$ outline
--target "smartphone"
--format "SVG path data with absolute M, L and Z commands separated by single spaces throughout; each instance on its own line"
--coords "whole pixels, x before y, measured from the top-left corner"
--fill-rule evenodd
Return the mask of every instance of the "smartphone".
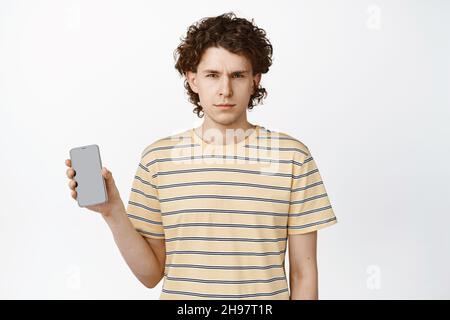
M 106 186 L 105 181 L 101 173 L 102 167 L 99 148 L 95 143 L 91 145 L 83 146 L 72 148 L 70 151 L 70 155 L 72 167 L 75 171 L 75 175 L 73 178 L 77 183 L 76 192 L 77 190 L 77 202 L 80 207 L 84 207 L 92 205 L 104 203 L 108 201 Z

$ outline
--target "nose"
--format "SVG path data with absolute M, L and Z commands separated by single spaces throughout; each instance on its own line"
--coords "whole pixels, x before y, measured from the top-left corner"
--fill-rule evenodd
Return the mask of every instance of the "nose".
M 220 83 L 220 89 L 219 87 L 220 93 L 219 91 L 220 95 L 226 96 L 230 96 L 232 95 L 232 91 L 231 80 L 229 77 L 225 76 Z

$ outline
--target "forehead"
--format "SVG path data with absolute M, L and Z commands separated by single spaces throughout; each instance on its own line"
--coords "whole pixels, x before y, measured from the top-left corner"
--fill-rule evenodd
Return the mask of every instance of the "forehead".
M 211 47 L 206 49 L 201 58 L 200 62 L 198 66 L 199 71 L 207 69 L 220 70 L 236 70 L 251 69 L 251 63 L 249 59 L 243 55 L 231 53 L 231 52 L 221 47 Z

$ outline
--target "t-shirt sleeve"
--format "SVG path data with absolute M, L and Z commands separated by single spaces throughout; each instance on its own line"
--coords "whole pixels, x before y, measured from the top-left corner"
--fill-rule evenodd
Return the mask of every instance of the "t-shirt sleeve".
M 150 238 L 161 239 L 165 238 L 161 215 L 160 204 L 155 179 L 151 177 L 153 174 L 141 158 L 133 180 L 127 208 L 127 214 L 132 224 L 135 228 L 142 236 Z
M 334 213 L 321 176 L 315 161 L 308 148 L 303 148 L 304 154 L 299 152 L 294 156 L 292 184 L 288 220 L 288 235 L 301 234 L 318 230 L 337 223 L 336 217 Z

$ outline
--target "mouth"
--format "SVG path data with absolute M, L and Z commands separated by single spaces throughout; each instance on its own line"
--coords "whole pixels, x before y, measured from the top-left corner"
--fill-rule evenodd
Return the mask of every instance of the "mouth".
M 229 109 L 235 106 L 235 104 L 216 104 L 213 106 L 223 109 Z

